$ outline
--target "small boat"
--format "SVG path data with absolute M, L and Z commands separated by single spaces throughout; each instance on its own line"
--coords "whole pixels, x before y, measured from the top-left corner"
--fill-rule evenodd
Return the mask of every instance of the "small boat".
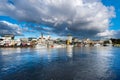
M 47 45 L 42 44 L 38 44 L 34 47 L 37 48 L 47 48 Z
M 98 44 L 93 45 L 96 47 L 101 46 L 101 45 L 97 43 Z

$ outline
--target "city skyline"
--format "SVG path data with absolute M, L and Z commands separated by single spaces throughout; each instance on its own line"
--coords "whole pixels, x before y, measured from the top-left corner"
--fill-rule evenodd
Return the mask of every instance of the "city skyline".
M 39 37 L 41 33 L 44 33 L 44 35 L 52 35 L 52 37 L 63 37 L 69 34 L 70 34 L 75 37 L 84 38 L 120 38 L 119 34 L 120 32 L 120 23 L 119 25 L 120 17 L 120 8 L 119 10 L 120 1 L 116 0 L 117 1 L 111 0 L 65 0 L 34 0 L 36 1 L 30 0 L 26 1 L 20 0 L 1 0 L 0 3 L 0 35 L 9 34 L 13 34 L 17 36 L 18 38 L 23 37 Z

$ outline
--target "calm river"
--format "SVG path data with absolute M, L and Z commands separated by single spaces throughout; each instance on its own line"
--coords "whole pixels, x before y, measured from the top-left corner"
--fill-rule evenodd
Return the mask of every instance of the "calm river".
M 43 49 L 25 48 L 1 48 L 0 51 L 0 80 L 120 80 L 120 48 L 114 47 L 94 47 L 72 48 L 68 47 L 70 48 L 66 48 L 48 49 Z

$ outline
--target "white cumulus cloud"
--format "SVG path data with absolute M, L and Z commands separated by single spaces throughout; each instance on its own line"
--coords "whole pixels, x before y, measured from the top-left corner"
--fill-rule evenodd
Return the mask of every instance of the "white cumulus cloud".
M 97 36 L 108 38 L 116 37 L 114 35 L 117 33 L 113 30 L 107 30 L 103 32 L 97 34 Z
M 16 19 L 20 21 L 32 22 L 46 25 L 53 30 L 53 33 L 55 33 L 59 35 L 64 35 L 68 33 L 69 33 L 73 35 L 89 37 L 94 37 L 99 33 L 100 33 L 104 32 L 108 30 L 111 23 L 110 19 L 115 17 L 115 10 L 113 6 L 104 6 L 100 0 L 8 0 L 1 0 L 0 3 L 0 15 L 9 16 Z M 101 34 L 97 35 L 100 36 L 101 36 Z

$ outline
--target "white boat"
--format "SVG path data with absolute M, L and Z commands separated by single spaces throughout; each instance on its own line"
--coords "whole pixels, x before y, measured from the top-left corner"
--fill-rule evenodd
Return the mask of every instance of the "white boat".
M 21 42 L 17 43 L 17 46 L 20 46 L 21 44 Z
M 87 47 L 91 47 L 90 46 L 89 44 L 87 44 L 83 46 Z
M 2 41 L 1 43 L 0 41 L 0 46 L 2 46 L 6 43 Z
M 101 45 L 97 43 L 98 44 L 93 45 L 96 47 L 101 46 Z
M 38 44 L 34 47 L 37 48 L 47 48 L 47 45 L 42 44 Z

